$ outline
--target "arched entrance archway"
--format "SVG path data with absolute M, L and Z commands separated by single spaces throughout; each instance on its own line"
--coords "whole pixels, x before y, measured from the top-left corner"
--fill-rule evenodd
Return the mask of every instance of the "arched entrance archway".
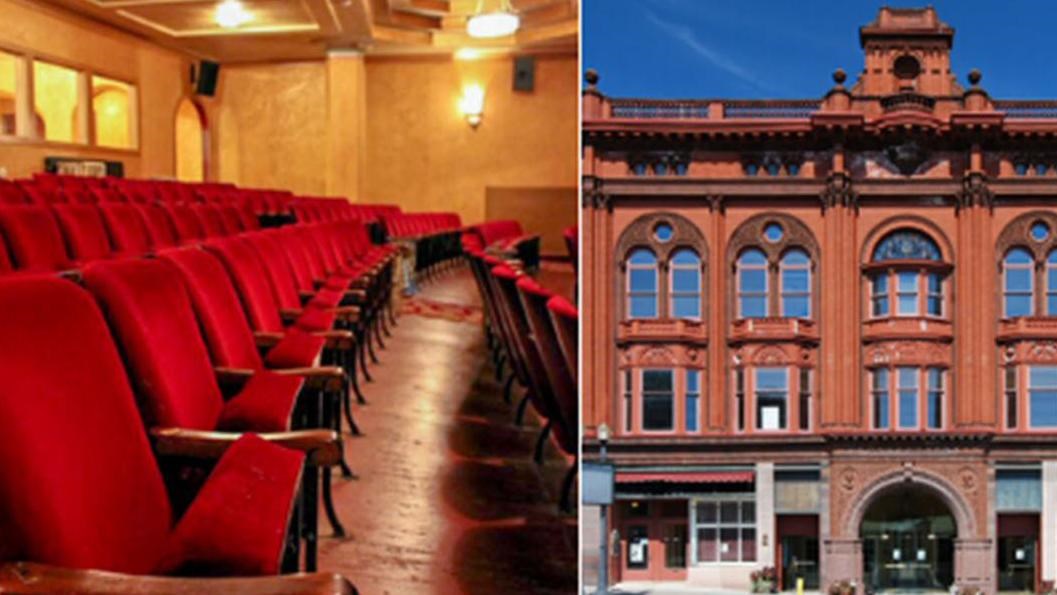
M 946 591 L 954 581 L 954 545 L 958 530 L 954 516 L 944 499 L 931 489 L 919 484 L 907 484 L 890 487 L 876 496 L 865 510 L 860 527 L 860 537 L 862 541 L 864 583 L 874 592 L 889 590 L 929 590 Z
M 176 178 L 181 181 L 188 182 L 204 182 L 206 169 L 207 125 L 203 110 L 189 98 L 184 98 L 178 107 L 175 119 L 175 132 Z

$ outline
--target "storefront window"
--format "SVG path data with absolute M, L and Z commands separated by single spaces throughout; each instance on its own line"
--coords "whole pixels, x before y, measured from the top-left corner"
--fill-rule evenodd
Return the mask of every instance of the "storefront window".
M 695 563 L 725 563 L 754 562 L 756 558 L 756 529 L 754 496 L 750 494 L 730 494 L 707 500 L 697 501 L 694 506 L 693 517 L 695 537 Z

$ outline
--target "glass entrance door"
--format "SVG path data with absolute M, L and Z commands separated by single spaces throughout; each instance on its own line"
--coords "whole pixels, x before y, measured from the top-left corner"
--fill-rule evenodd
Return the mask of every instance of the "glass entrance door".
M 792 590 L 796 588 L 797 579 L 804 579 L 804 589 L 815 590 L 819 588 L 819 546 L 817 537 L 794 535 L 781 537 L 781 551 L 782 585 L 785 590 Z
M 953 582 L 953 558 L 955 531 L 954 521 L 946 506 L 938 497 L 922 489 L 902 488 L 881 496 L 868 509 L 861 528 L 863 544 L 864 580 L 875 592 L 886 590 L 947 590 Z
M 1033 535 L 1029 536 L 1018 535 L 1016 536 L 1000 536 L 998 540 L 998 565 L 999 575 L 998 579 L 1000 591 L 1035 592 L 1037 538 Z

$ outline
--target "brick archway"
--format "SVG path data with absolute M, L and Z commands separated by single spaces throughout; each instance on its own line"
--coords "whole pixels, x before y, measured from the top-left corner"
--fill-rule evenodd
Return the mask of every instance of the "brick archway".
M 865 513 L 882 496 L 895 488 L 912 487 L 926 490 L 938 497 L 946 505 L 955 521 L 957 535 L 954 542 L 954 584 L 961 587 L 976 586 L 986 593 L 994 592 L 994 543 L 987 535 L 987 525 L 985 519 L 977 519 L 973 507 L 959 488 L 940 475 L 917 468 L 904 467 L 887 472 L 866 483 L 857 492 L 852 503 L 839 518 L 833 518 L 832 539 L 827 540 L 824 550 L 822 568 L 822 589 L 836 581 L 851 580 L 861 587 L 863 583 L 864 558 L 860 530 Z M 973 489 L 985 489 L 984 485 Z

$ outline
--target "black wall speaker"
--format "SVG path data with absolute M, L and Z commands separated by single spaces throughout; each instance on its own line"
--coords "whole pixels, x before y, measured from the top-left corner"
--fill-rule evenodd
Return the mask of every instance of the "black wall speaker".
M 534 90 L 535 68 L 535 58 L 532 56 L 521 56 L 515 58 L 514 64 L 513 87 L 515 91 L 526 91 L 530 92 Z
M 199 63 L 194 81 L 196 94 L 211 97 L 215 94 L 218 78 L 220 66 L 218 63 L 204 60 Z

